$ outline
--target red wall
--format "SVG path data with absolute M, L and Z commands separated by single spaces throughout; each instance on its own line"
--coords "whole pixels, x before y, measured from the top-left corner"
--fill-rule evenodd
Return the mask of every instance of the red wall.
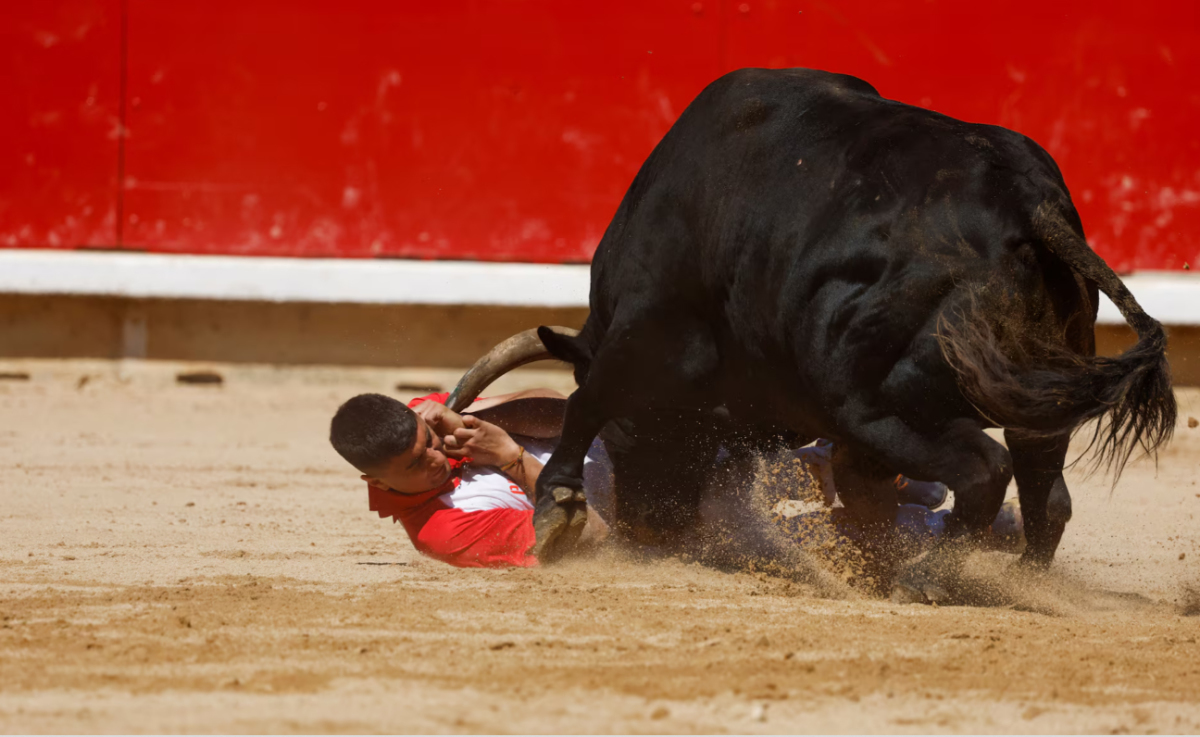
M 4 91 L 0 128 L 0 246 L 73 247 L 83 244 L 115 244 L 118 179 L 120 44 L 119 0 L 86 0 L 82 2 L 5 2 L 0 11 L 0 90 Z
M 365 256 L 586 262 L 641 161 L 692 97 L 721 72 L 744 66 L 809 66 L 861 75 L 885 95 L 974 121 L 996 123 L 1024 132 L 1045 145 L 1062 166 L 1095 248 L 1117 268 L 1180 268 L 1200 260 L 1200 85 L 1200 5 L 1189 0 L 953 2 L 945 0 L 764 0 L 562 1 L 228 0 L 186 4 L 153 0 L 43 0 L 0 8 L 0 78 L 13 80 L 12 114 L 0 118 L 0 245 L 27 247 L 115 246 L 153 251 L 308 256 Z M 128 134 L 119 148 L 122 117 Z

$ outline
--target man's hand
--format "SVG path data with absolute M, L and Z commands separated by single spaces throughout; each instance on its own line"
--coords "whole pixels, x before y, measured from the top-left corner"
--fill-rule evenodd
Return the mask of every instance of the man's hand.
M 452 435 L 456 431 L 464 427 L 463 417 L 442 404 L 434 401 L 424 401 L 414 406 L 413 411 L 424 420 L 431 430 L 439 435 L 446 436 Z
M 444 453 L 453 458 L 471 457 L 477 464 L 498 467 L 511 462 L 518 457 L 521 448 L 506 431 L 495 425 L 471 415 L 461 416 L 462 427 L 444 437 Z

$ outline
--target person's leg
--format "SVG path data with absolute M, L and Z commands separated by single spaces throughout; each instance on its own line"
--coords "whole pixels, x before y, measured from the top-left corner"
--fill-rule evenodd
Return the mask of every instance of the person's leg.
M 807 512 L 777 519 L 777 524 L 787 540 L 808 551 L 839 550 L 849 546 L 860 550 L 864 542 L 864 528 L 842 507 Z M 932 510 L 923 505 L 902 504 L 897 506 L 892 538 L 896 547 L 896 556 L 901 559 L 911 558 L 930 551 L 946 532 L 946 519 L 951 513 L 950 509 Z M 1006 502 L 980 543 L 980 550 L 1013 554 L 1021 554 L 1026 546 L 1023 530 L 1021 511 L 1017 500 L 1013 499 Z
M 946 532 L 946 521 L 952 511 L 948 509 L 934 511 L 923 505 L 913 504 L 903 504 L 898 507 L 896 522 L 896 532 L 902 547 L 912 556 L 929 551 Z M 997 516 L 981 539 L 980 550 L 1018 554 L 1025 548 L 1020 507 L 1016 499 L 1005 502 Z
M 900 473 L 892 480 L 897 489 L 898 498 L 901 504 L 909 504 L 922 506 L 929 509 L 935 509 L 946 502 L 949 492 L 948 487 L 940 481 L 922 481 L 908 478 Z
M 836 497 L 836 484 L 833 477 L 832 463 L 833 445 L 828 439 L 819 438 L 815 443 L 792 451 L 796 458 L 805 464 L 816 481 L 828 506 L 834 504 Z
M 828 504 L 833 505 L 836 495 L 836 485 L 833 480 L 832 467 L 833 442 L 826 439 L 818 439 L 814 444 L 793 450 L 796 458 L 802 461 L 810 468 L 824 495 Z M 893 480 L 899 504 L 914 504 L 934 509 L 944 504 L 948 496 L 948 487 L 940 481 L 919 481 L 898 473 Z

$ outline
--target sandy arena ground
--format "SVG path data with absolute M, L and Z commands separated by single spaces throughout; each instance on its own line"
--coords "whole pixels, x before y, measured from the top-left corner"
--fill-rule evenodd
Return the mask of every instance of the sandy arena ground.
M 1183 391 L 1176 439 L 1159 464 L 1132 465 L 1113 495 L 1106 479 L 1069 476 L 1077 510 L 1050 578 L 1020 586 L 995 573 L 1004 556 L 980 557 L 980 574 L 994 584 L 994 606 L 934 608 L 847 596 L 823 599 L 801 584 L 752 572 L 722 572 L 677 560 L 645 564 L 619 553 L 543 570 L 499 571 L 456 570 L 414 555 L 402 529 L 367 512 L 365 488 L 326 443 L 327 420 L 340 401 L 360 391 L 396 392 L 395 383 L 453 383 L 453 372 L 221 367 L 223 387 L 175 385 L 177 365 L 71 361 L 5 361 L 0 371 L 29 371 L 30 381 L 0 380 L 0 730 L 18 732 L 1200 732 L 1200 628 L 1200 567 L 1200 429 L 1187 428 L 1187 416 L 1200 416 L 1200 391 Z M 508 378 L 496 391 L 547 382 L 570 389 L 566 373 L 532 371 Z

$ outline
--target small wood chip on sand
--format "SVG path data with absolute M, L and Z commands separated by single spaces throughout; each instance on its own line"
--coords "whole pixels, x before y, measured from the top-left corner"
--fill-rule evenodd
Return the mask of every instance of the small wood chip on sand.
M 182 384 L 207 385 L 222 385 L 224 380 L 222 375 L 213 371 L 193 371 L 189 372 L 181 372 L 176 375 L 176 382 Z
M 30 379 L 30 374 L 27 372 L 0 372 L 0 380 L 15 381 L 26 381 Z

